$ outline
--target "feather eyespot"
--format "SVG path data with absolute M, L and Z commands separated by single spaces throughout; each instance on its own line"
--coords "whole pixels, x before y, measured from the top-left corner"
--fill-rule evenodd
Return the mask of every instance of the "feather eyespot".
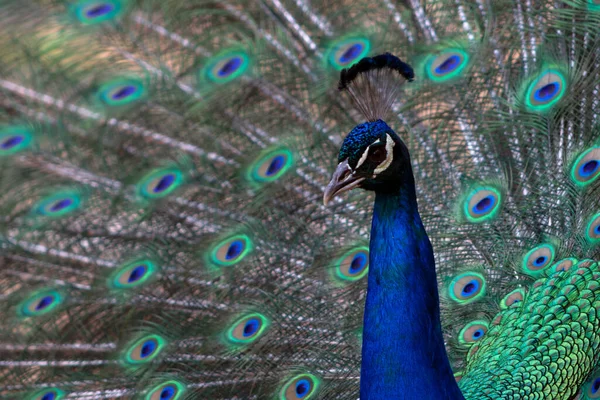
M 132 105 L 144 99 L 147 94 L 147 91 L 143 83 L 137 79 L 117 79 L 106 83 L 101 86 L 98 91 L 98 96 L 100 100 L 105 106 L 113 108 Z
M 469 54 L 463 50 L 457 49 L 448 49 L 437 55 L 430 55 L 425 63 L 426 73 L 429 79 L 436 82 L 444 82 L 457 77 L 462 74 L 469 62 Z
M 292 152 L 287 149 L 280 149 L 282 148 L 270 151 L 260 157 L 250 166 L 248 178 L 252 182 L 259 184 L 272 182 L 277 180 L 289 170 L 293 164 L 294 159 Z
M 600 398 L 600 378 L 596 372 L 595 374 L 593 374 L 591 378 L 585 386 L 585 393 L 587 394 L 587 398 L 592 399 L 596 399 Z
M 520 304 L 524 300 L 526 291 L 522 288 L 517 288 L 509 293 L 501 300 L 500 304 L 500 308 L 503 310 L 509 308 L 514 305 Z
M 155 263 L 149 260 L 139 260 L 141 261 L 132 262 L 120 267 L 116 273 L 112 275 L 109 281 L 110 282 L 109 287 L 116 289 L 127 289 L 140 286 L 146 283 L 154 276 L 157 271 L 157 267 Z
M 300 374 L 287 381 L 282 388 L 280 394 L 280 400 L 307 400 L 313 397 L 317 392 L 318 387 L 320 383 L 317 377 L 311 374 Z
M 30 147 L 33 140 L 33 135 L 27 127 L 18 126 L 14 126 L 0 129 L 0 157 L 16 154 Z
M 121 0 L 105 0 L 101 1 L 97 0 L 85 0 L 74 4 L 73 7 L 74 14 L 79 22 L 85 25 L 91 25 L 114 20 L 123 12 L 123 5 Z
M 449 296 L 455 301 L 460 304 L 467 304 L 476 300 L 483 296 L 485 294 L 486 282 L 482 274 L 475 272 L 466 272 L 453 278 L 449 286 Z
M 543 72 L 529 83 L 526 93 L 526 104 L 529 109 L 533 111 L 543 111 L 549 109 L 559 101 L 563 97 L 566 92 L 567 87 L 567 83 L 563 73 L 555 69 L 550 69 Z
M 244 51 L 234 51 L 232 52 L 227 52 L 209 59 L 205 68 L 200 72 L 210 81 L 219 84 L 227 83 L 239 77 L 246 71 L 249 66 L 250 58 Z
M 181 186 L 184 180 L 183 173 L 177 169 L 173 168 L 168 168 L 166 169 L 157 170 L 150 173 L 143 178 L 138 185 L 138 194 L 142 197 L 148 199 L 159 199 L 167 196 Z
M 593 243 L 600 243 L 600 212 L 592 216 L 586 228 L 586 236 L 587 240 Z
M 578 263 L 578 260 L 575 258 L 565 258 L 555 263 L 549 270 L 549 274 L 561 271 L 567 271 L 574 265 Z
M 356 281 L 361 279 L 368 273 L 369 261 L 369 253 L 367 247 L 362 246 L 351 250 L 343 255 L 336 264 L 336 275 L 338 279 L 349 281 Z
M 465 217 L 469 222 L 478 223 L 488 221 L 496 217 L 500 211 L 502 200 L 502 196 L 499 190 L 490 186 L 474 187 L 463 202 L 463 212 Z
M 583 152 L 575 161 L 571 169 L 571 177 L 575 184 L 582 187 L 586 186 L 596 180 L 600 174 L 600 146 L 595 146 Z
M 148 363 L 157 357 L 162 351 L 167 342 L 159 335 L 149 335 L 144 337 L 143 337 L 132 344 L 126 352 L 125 363 L 132 365 Z
M 523 258 L 522 267 L 523 272 L 533 277 L 537 277 L 543 274 L 548 267 L 554 262 L 555 254 L 555 249 L 553 245 L 549 244 L 543 244 L 538 246 L 537 246 L 528 252 Z
M 252 242 L 247 235 L 236 235 L 220 242 L 211 250 L 211 261 L 218 266 L 226 267 L 231 266 L 240 262 L 249 254 L 252 249 Z
M 77 210 L 82 206 L 83 200 L 80 194 L 74 190 L 64 190 L 45 197 L 36 204 L 33 209 L 36 214 L 52 218 L 56 218 L 64 216 Z
M 181 383 L 175 380 L 170 380 L 156 386 L 150 390 L 144 400 L 178 400 L 182 396 L 185 391 L 185 386 Z
M 469 346 L 478 341 L 482 339 L 486 334 L 489 328 L 488 322 L 481 320 L 476 320 L 478 321 L 473 321 L 464 326 L 459 333 L 459 343 L 463 345 L 467 345 Z
M 47 314 L 56 309 L 64 300 L 63 296 L 58 291 L 51 289 L 44 289 L 46 290 L 37 291 L 32 294 L 25 300 L 21 304 L 18 311 L 21 316 L 28 317 L 35 317 Z
M 34 394 L 30 397 L 27 398 L 30 400 L 60 400 L 64 398 L 65 396 L 65 392 L 59 389 L 55 388 L 51 388 L 49 389 L 45 389 Z
M 253 313 L 236 320 L 227 332 L 227 340 L 234 344 L 247 344 L 253 342 L 262 336 L 266 331 L 269 325 L 269 320 L 263 315 L 259 313 Z
M 365 38 L 352 38 L 348 39 L 343 39 L 332 44 L 328 51 L 328 57 L 329 62 L 337 71 L 348 67 L 363 58 L 369 53 L 371 45 L 369 40 Z

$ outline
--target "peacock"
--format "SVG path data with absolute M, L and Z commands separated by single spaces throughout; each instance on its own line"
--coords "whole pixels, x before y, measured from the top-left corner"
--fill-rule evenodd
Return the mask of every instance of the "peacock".
M 0 364 L 0 397 L 8 399 L 283 400 L 348 399 L 600 399 L 600 2 L 592 0 L 353 0 L 5 0 L 0 3 Z

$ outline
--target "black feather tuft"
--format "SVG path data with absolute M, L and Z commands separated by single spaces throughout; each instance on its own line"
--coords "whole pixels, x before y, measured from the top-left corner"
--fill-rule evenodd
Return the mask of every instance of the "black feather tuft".
M 343 69 L 340 74 L 340 78 L 338 86 L 338 90 L 345 90 L 350 83 L 360 74 L 377 69 L 388 68 L 396 71 L 409 81 L 413 81 L 414 77 L 414 72 L 412 67 L 395 56 L 389 53 L 385 53 L 372 57 L 365 57 L 348 69 Z

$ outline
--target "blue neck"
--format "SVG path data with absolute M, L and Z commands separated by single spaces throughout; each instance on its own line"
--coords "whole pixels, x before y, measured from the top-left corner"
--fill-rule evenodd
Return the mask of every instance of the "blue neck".
M 361 375 L 361 400 L 400 399 L 410 400 L 445 399 L 464 399 L 455 381 L 446 352 L 440 324 L 439 302 L 433 250 L 418 213 L 414 184 L 403 186 L 398 193 L 377 193 L 373 215 L 370 245 L 370 261 L 364 321 Z

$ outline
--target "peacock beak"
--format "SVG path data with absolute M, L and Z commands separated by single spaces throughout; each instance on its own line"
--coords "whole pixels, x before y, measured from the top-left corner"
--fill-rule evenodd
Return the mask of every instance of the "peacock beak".
M 347 159 L 339 164 L 334 173 L 331 180 L 326 188 L 324 192 L 323 201 L 324 205 L 328 205 L 329 201 L 339 194 L 352 189 L 360 184 L 365 178 L 354 175 L 351 168 L 349 167 Z

